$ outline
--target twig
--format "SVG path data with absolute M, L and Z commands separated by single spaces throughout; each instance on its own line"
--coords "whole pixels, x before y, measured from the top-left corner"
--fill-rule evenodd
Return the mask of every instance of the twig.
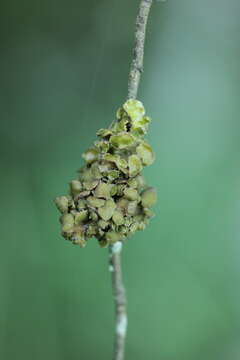
M 124 360 L 125 342 L 127 327 L 127 322 L 126 299 L 125 290 L 122 279 L 121 260 L 122 243 L 118 241 L 114 244 L 109 246 L 109 269 L 112 274 L 112 280 L 113 294 L 115 302 L 116 323 L 115 336 L 115 340 L 113 360 Z M 141 0 L 139 10 L 136 21 L 135 40 L 133 51 L 133 58 L 129 75 L 128 86 L 128 99 L 136 99 L 141 75 L 143 68 L 144 47 L 146 27 L 149 13 L 152 4 L 152 0 Z
M 124 360 L 124 355 L 125 341 L 127 326 L 126 299 L 125 290 L 122 279 L 121 260 L 121 256 L 122 242 L 117 242 L 109 247 L 109 269 L 112 273 L 112 280 L 113 294 L 115 302 L 116 322 L 114 351 L 113 360 Z
M 141 74 L 143 71 L 144 46 L 146 29 L 149 12 L 152 4 L 152 0 L 141 0 L 139 10 L 136 21 L 135 42 L 133 50 L 133 57 L 130 71 L 129 75 L 128 88 L 128 98 L 135 99 L 137 95 Z

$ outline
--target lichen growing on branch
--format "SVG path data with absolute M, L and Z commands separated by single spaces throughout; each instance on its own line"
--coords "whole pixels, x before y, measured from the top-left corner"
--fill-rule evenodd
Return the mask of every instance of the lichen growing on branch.
M 55 202 L 61 214 L 60 218 L 62 235 L 66 239 L 82 247 L 86 245 L 87 240 L 94 237 L 98 240 L 101 248 L 119 241 L 123 241 L 138 230 L 143 230 L 153 215 L 151 208 L 156 203 L 156 191 L 151 187 L 147 186 L 141 173 L 143 167 L 151 164 L 154 160 L 154 155 L 150 145 L 144 139 L 151 119 L 145 115 L 145 110 L 141 102 L 130 98 L 117 112 L 115 122 L 107 129 L 100 129 L 97 133 L 98 139 L 93 146 L 82 155 L 86 163 L 79 171 L 79 179 L 70 182 L 70 195 L 57 197 Z

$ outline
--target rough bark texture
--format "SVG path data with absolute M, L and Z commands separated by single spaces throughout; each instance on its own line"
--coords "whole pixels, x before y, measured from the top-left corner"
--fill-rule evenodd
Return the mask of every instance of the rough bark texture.
M 109 247 L 109 269 L 112 274 L 112 281 L 113 293 L 115 304 L 116 322 L 113 360 L 124 360 L 125 342 L 127 327 L 126 297 L 126 295 L 122 279 L 121 260 L 121 255 L 122 243 L 119 241 Z M 133 58 L 129 75 L 128 88 L 128 99 L 136 99 L 141 75 L 143 68 L 144 47 L 146 27 L 149 13 L 152 4 L 152 0 L 141 0 L 139 10 L 136 21 L 135 40 L 133 51 Z

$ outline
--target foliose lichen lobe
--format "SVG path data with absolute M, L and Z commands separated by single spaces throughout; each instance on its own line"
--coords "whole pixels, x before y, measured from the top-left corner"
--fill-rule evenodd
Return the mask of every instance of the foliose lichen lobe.
M 146 142 L 145 137 L 151 119 L 145 115 L 145 110 L 141 102 L 130 98 L 117 112 L 115 122 L 107 129 L 100 129 L 97 133 L 98 139 L 91 148 L 84 152 L 82 156 L 86 163 L 79 171 L 79 178 L 70 182 L 70 192 L 68 196 L 60 196 L 55 199 L 55 203 L 61 214 L 60 219 L 62 236 L 73 243 L 84 247 L 88 239 L 95 237 L 102 248 L 118 241 L 123 241 L 138 230 L 143 230 L 148 223 L 150 218 L 154 215 L 150 208 L 155 204 L 157 197 L 155 189 L 147 186 L 141 172 L 144 167 L 152 164 L 154 160 L 154 154 L 150 145 Z

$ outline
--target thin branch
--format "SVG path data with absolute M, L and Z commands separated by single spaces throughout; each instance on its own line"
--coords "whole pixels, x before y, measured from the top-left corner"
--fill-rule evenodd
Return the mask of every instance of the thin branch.
M 141 74 L 143 71 L 144 46 L 146 29 L 149 12 L 152 4 L 152 0 L 141 0 L 140 3 L 139 12 L 137 16 L 136 23 L 135 38 L 135 42 L 133 50 L 133 57 L 130 71 L 129 75 L 128 88 L 128 99 L 136 99 L 140 80 Z
M 121 261 L 121 257 L 122 243 L 118 241 L 114 244 L 109 246 L 109 269 L 112 274 L 112 282 L 113 294 L 115 302 L 116 323 L 115 336 L 115 340 L 113 360 L 124 360 L 125 342 L 127 326 L 126 296 L 122 278 Z M 146 28 L 149 12 L 152 4 L 152 0 L 141 0 L 139 10 L 136 21 L 135 42 L 133 52 L 133 58 L 129 75 L 128 86 L 128 99 L 136 99 L 141 75 L 143 68 L 144 47 Z
M 124 285 L 122 279 L 121 260 L 121 256 L 122 242 L 117 242 L 109 247 L 109 269 L 112 274 L 112 282 L 113 294 L 115 302 L 116 323 L 115 334 L 115 339 L 113 360 L 124 360 L 125 341 L 127 326 L 126 298 Z

